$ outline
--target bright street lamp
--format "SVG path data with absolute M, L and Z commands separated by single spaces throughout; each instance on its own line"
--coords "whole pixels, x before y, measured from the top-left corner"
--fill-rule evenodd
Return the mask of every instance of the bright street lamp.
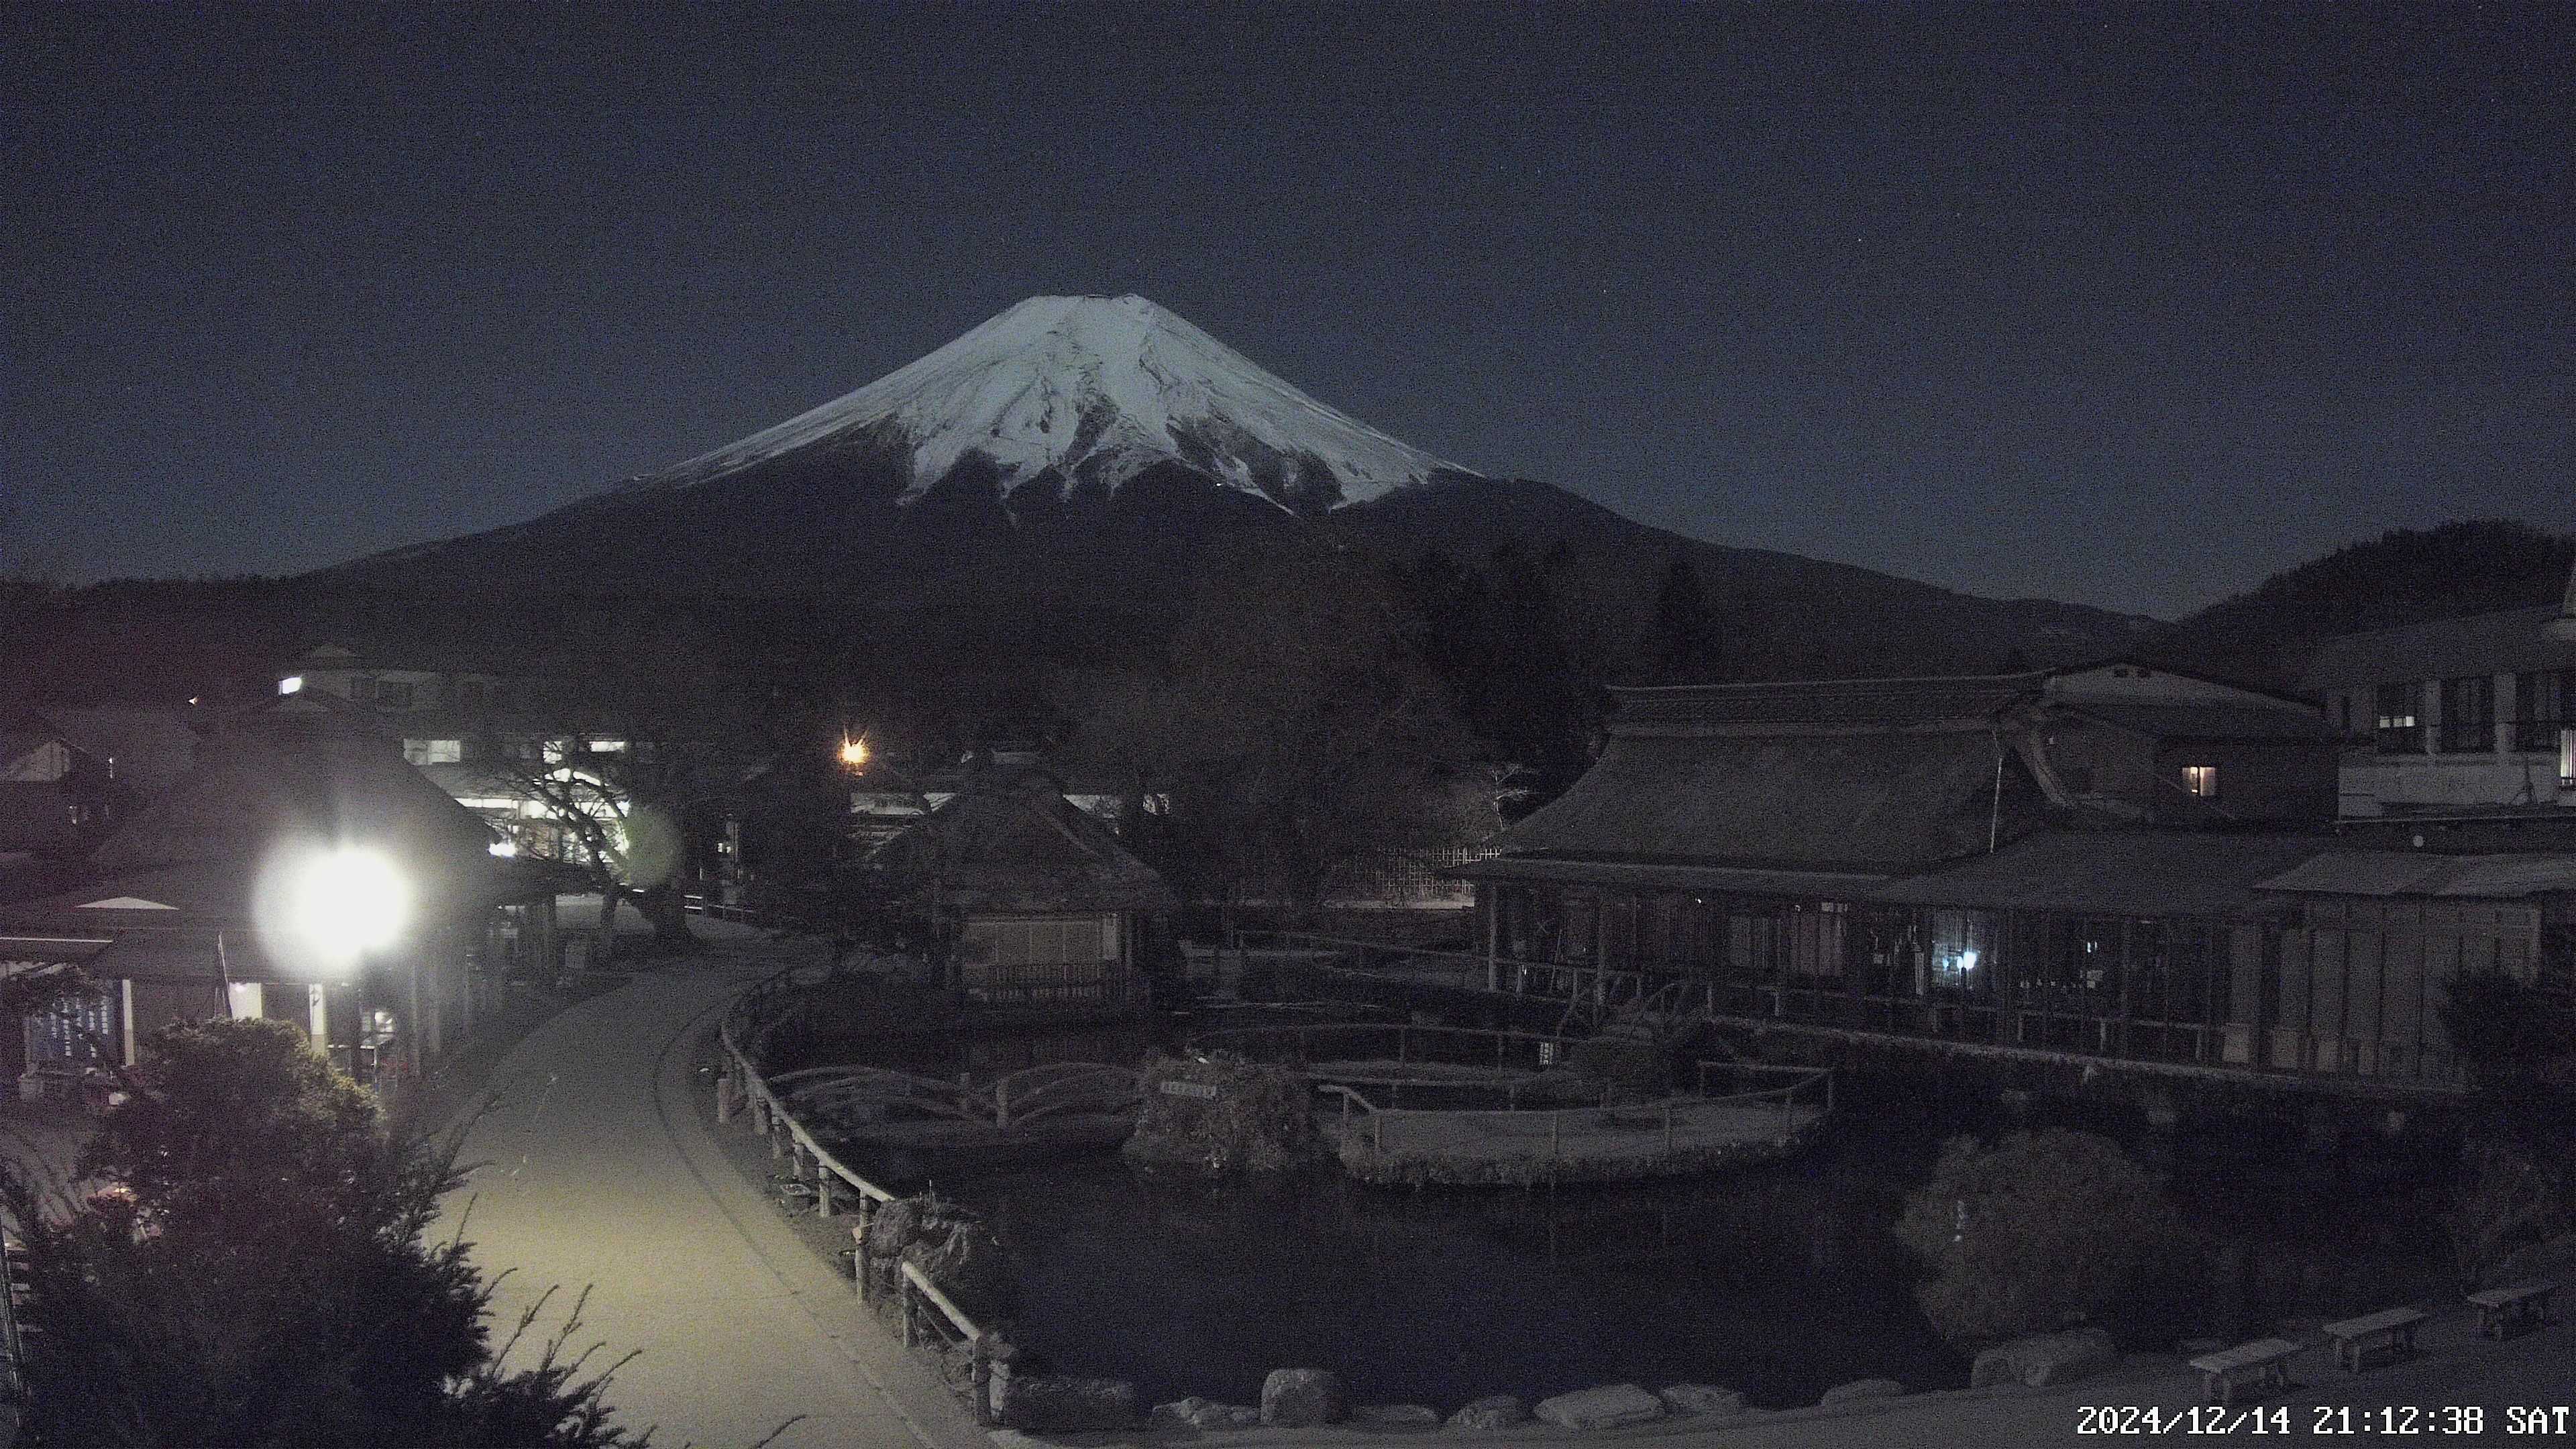
M 414 888 L 411 879 L 382 851 L 356 845 L 309 846 L 287 850 L 271 860 L 261 880 L 254 909 L 271 956 L 304 973 L 348 981 L 355 1006 L 348 1071 L 353 1079 L 361 1076 L 363 1055 L 374 1026 L 364 965 L 370 955 L 395 947 L 403 938 L 413 918 Z M 318 1011 L 313 1023 L 318 1047 L 328 1051 L 327 1012 Z
M 403 876 L 382 853 L 359 847 L 344 846 L 318 853 L 301 863 L 290 878 L 289 918 L 297 931 L 322 955 L 353 967 L 368 952 L 385 949 L 398 940 L 410 916 L 411 891 Z

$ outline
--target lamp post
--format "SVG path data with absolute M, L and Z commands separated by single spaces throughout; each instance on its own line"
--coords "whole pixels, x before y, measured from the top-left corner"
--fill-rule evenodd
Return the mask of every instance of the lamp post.
M 411 917 L 412 885 L 382 852 L 346 845 L 313 852 L 295 862 L 286 878 L 285 923 L 299 939 L 302 956 L 324 970 L 348 978 L 355 1001 L 348 1075 L 362 1081 L 361 1060 L 373 1023 L 366 968 L 368 957 L 398 943 Z M 405 1030 L 417 1032 L 418 1022 L 410 1021 Z

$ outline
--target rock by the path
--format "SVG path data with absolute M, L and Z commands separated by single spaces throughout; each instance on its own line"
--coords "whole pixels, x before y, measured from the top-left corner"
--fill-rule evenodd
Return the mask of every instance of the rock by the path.
M 1901 1396 L 1905 1391 L 1902 1383 L 1881 1377 L 1848 1382 L 1829 1389 L 1819 1398 L 1819 1405 L 1826 1406 L 1882 1398 Z
M 1486 1431 L 1511 1427 L 1527 1421 L 1530 1416 L 1523 1400 L 1508 1394 L 1482 1397 L 1469 1403 L 1450 1416 L 1445 1425 L 1448 1430 L 1465 1431 Z
M 1151 1412 L 1151 1421 L 1206 1430 L 1252 1427 L 1260 1423 L 1260 1411 L 1255 1407 L 1224 1404 L 1198 1396 L 1189 1396 L 1182 1400 L 1156 1405 Z
M 1620 1384 L 1593 1388 L 1551 1397 L 1534 1406 L 1534 1418 L 1571 1429 L 1603 1429 L 1661 1418 L 1665 1411 L 1664 1401 L 1636 1384 Z
M 1138 1393 L 1132 1381 L 1058 1375 L 1013 1373 L 1004 1365 L 997 1365 L 991 1389 L 994 1415 L 1004 1427 L 1043 1432 L 1073 1432 L 1132 1428 L 1138 1418 Z
M 1980 1387 L 2017 1382 L 2033 1387 L 2044 1387 L 2076 1379 L 2111 1364 L 2116 1358 L 2108 1332 L 2097 1328 L 2016 1339 L 1979 1353 L 1972 1368 L 1971 1387 Z
M 1350 1422 L 1358 1427 L 1381 1429 L 1429 1429 L 1439 1427 L 1443 1420 L 1437 1410 L 1429 1406 L 1417 1404 L 1358 1405 L 1350 1411 Z
M 1331 1370 L 1306 1368 L 1272 1370 L 1265 1379 L 1260 1408 L 1260 1423 L 1274 1427 L 1306 1428 L 1340 1421 L 1348 1415 L 1348 1401 L 1341 1377 Z
M 1745 1397 L 1738 1391 L 1716 1386 L 1696 1384 L 1676 1384 L 1660 1390 L 1658 1395 L 1673 1412 L 1697 1416 L 1733 1416 L 1743 1413 L 1746 1407 Z

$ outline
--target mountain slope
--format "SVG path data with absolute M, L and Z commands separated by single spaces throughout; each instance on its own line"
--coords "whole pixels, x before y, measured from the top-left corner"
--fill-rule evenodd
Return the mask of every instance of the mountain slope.
M 2126 649 L 2144 622 L 2065 604 L 1975 598 L 1845 565 L 1702 543 L 1643 526 L 1542 482 L 1491 479 L 1450 465 L 1320 403 L 1148 300 L 1032 298 L 887 376 L 777 426 L 519 525 L 377 555 L 306 577 L 317 589 L 483 596 L 825 597 L 909 631 L 987 637 L 994 616 L 1044 617 L 1060 633 L 1098 635 L 1113 656 L 1169 624 L 1206 570 L 1233 548 L 1328 540 L 1402 559 L 1432 549 L 1475 564 L 1508 539 L 1533 555 L 1562 547 L 1608 632 L 1617 633 L 1676 550 L 1692 560 L 1731 631 L 1761 646 L 1740 651 L 1775 673 L 1991 669 L 2011 650 L 2041 662 Z

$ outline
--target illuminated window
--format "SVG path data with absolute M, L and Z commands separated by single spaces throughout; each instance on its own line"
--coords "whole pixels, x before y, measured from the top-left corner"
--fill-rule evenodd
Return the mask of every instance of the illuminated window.
M 591 739 L 586 742 L 586 747 L 589 752 L 595 754 L 609 754 L 625 752 L 628 747 L 628 741 L 621 739 Z
M 404 740 L 404 752 L 407 762 L 416 765 L 454 763 L 461 762 L 461 739 L 409 739 Z
M 2188 765 L 2183 768 L 2185 788 L 2193 798 L 2214 799 L 2218 794 L 2218 767 L 2214 765 Z
M 2423 687 L 2418 683 L 2379 685 L 2375 691 L 2375 728 L 2379 753 L 2426 753 L 2427 745 L 2421 725 Z

